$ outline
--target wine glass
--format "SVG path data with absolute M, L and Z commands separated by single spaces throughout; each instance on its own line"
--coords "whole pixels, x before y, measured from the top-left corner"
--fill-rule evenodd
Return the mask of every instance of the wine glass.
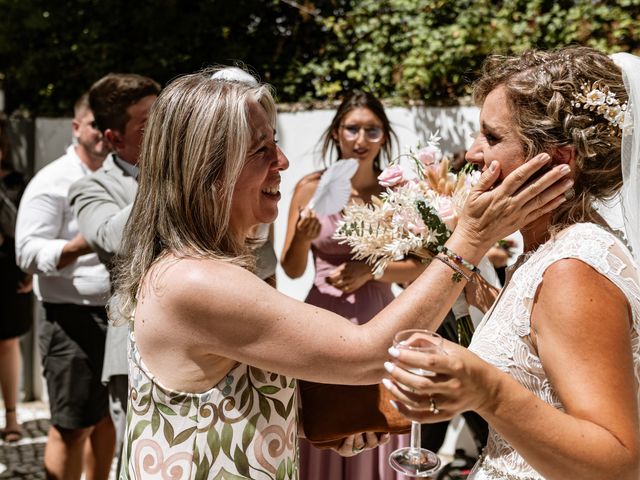
M 398 449 L 391 453 L 388 460 L 391 467 L 398 472 L 411 477 L 427 477 L 440 467 L 440 460 L 436 453 L 421 447 L 421 430 L 419 422 L 411 421 L 411 429 L 410 446 Z M 394 337 L 393 346 L 399 349 L 408 349 L 421 352 L 443 352 L 443 340 L 441 336 L 429 330 L 411 329 L 398 332 Z M 431 371 L 417 368 L 413 368 L 408 370 L 416 375 L 431 376 L 436 375 Z

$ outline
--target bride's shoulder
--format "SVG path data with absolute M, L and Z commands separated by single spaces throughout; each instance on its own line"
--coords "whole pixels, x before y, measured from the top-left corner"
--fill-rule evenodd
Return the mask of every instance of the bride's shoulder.
M 612 246 L 621 255 L 630 257 L 630 252 L 628 247 L 621 232 L 615 231 L 605 226 L 594 223 L 585 222 L 574 224 L 559 232 L 556 236 L 555 243 L 562 247 L 569 247 L 573 246 L 582 250 L 586 248 L 600 250 L 612 250 Z
M 564 259 L 572 258 L 582 261 L 593 268 L 602 275 L 612 278 L 617 278 L 621 276 L 638 278 L 638 267 L 622 235 L 604 226 L 593 223 L 578 223 L 560 231 L 548 244 L 545 253 L 539 261 L 547 266 Z
M 603 242 L 609 244 L 618 240 L 618 236 L 611 230 L 601 225 L 594 223 L 585 222 L 571 225 L 555 233 L 553 237 L 553 243 L 561 245 L 566 244 L 570 244 L 579 239 L 582 245 L 586 241 L 599 242 Z

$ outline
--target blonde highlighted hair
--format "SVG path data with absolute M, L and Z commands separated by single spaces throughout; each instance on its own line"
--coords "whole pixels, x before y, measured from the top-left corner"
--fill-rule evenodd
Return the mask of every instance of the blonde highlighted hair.
M 145 130 L 139 163 L 140 171 L 138 192 L 125 231 L 122 251 L 116 260 L 115 277 L 115 294 L 110 303 L 110 318 L 117 323 L 131 315 L 135 306 L 135 298 L 144 275 L 158 258 L 167 253 L 183 257 L 206 258 L 232 263 L 251 269 L 254 261 L 243 241 L 235 237 L 229 228 L 231 200 L 237 179 L 243 167 L 251 141 L 248 107 L 251 102 L 258 102 L 265 110 L 275 128 L 276 108 L 270 88 L 266 85 L 250 85 L 246 82 L 213 78 L 217 68 L 178 77 L 163 90 L 153 106 Z

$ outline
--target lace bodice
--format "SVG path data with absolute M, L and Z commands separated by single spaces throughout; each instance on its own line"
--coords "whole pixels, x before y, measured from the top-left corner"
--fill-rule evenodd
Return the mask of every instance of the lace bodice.
M 514 266 L 515 270 L 494 307 L 485 317 L 476 331 L 469 349 L 511 376 L 545 402 L 560 410 L 565 410 L 553 386 L 548 379 L 530 335 L 530 316 L 534 297 L 547 268 L 557 261 L 566 258 L 578 259 L 589 265 L 616 285 L 627 298 L 632 310 L 633 323 L 631 335 L 635 368 L 636 384 L 640 386 L 640 291 L 638 270 L 628 250 L 614 235 L 594 224 L 583 223 L 574 225 L 562 231 L 535 251 L 522 257 Z M 543 479 L 500 435 L 490 429 L 488 442 L 481 463 L 471 477 L 475 480 L 504 479 L 535 480 Z

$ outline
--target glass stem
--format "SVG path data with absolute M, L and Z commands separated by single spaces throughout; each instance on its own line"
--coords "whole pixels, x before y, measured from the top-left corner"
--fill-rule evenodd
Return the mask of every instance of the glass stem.
M 412 421 L 411 424 L 410 450 L 411 455 L 419 455 L 421 447 L 421 424 L 417 422 Z

